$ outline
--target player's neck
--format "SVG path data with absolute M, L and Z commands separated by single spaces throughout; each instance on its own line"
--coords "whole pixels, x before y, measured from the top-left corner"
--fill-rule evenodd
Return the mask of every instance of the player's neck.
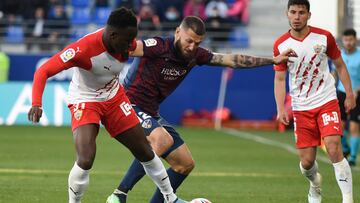
M 297 31 L 293 29 L 290 30 L 290 32 L 291 36 L 292 36 L 297 39 L 303 40 L 308 34 L 310 31 L 310 30 L 309 26 L 305 26 L 304 28 L 298 31 Z

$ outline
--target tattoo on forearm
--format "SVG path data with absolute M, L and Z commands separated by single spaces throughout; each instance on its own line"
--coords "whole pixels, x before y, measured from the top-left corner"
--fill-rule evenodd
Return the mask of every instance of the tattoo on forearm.
M 223 57 L 225 56 L 216 54 L 215 55 L 214 54 L 210 63 L 214 65 L 222 65 L 223 63 Z
M 253 67 L 265 65 L 273 64 L 273 59 L 271 58 L 259 57 L 244 55 L 234 54 L 236 55 L 233 55 L 232 59 L 235 65 L 235 67 Z

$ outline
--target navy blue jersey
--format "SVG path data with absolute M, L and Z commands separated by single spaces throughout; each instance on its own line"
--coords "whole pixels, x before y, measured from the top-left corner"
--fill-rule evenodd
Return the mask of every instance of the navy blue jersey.
M 169 38 L 155 37 L 143 41 L 144 48 L 143 49 L 144 55 L 140 58 L 135 58 L 124 80 L 124 86 L 127 92 L 127 95 L 132 103 L 137 105 L 146 112 L 151 115 L 154 116 L 158 114 L 159 106 L 162 101 L 173 92 L 191 70 L 195 66 L 209 63 L 213 55 L 213 53 L 203 48 L 199 47 L 194 57 L 190 60 L 184 60 L 177 52 L 174 45 L 174 38 Z

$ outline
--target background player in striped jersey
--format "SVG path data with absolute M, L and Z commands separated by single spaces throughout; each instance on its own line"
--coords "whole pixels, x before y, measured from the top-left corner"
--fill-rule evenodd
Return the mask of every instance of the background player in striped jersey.
M 336 179 L 342 193 L 343 203 L 353 203 L 352 184 L 352 175 L 350 167 L 347 161 L 343 156 L 340 139 L 342 135 L 342 127 L 339 107 L 335 87 L 335 81 L 330 73 L 328 63 L 328 58 L 332 59 L 346 92 L 345 109 L 348 113 L 355 105 L 355 101 L 348 72 L 334 38 L 329 31 L 306 25 L 311 15 L 310 10 L 310 5 L 308 0 L 289 0 L 287 14 L 290 26 L 290 30 L 277 39 L 274 45 L 274 56 L 277 56 L 281 51 L 291 48 L 295 51 L 298 57 L 290 63 L 275 66 L 275 95 L 279 121 L 288 125 L 288 116 L 285 111 L 284 104 L 286 89 L 285 80 L 287 70 L 289 73 L 289 85 L 292 102 L 296 143 L 300 159 L 300 169 L 302 173 L 310 182 L 310 187 L 308 195 L 308 201 L 312 203 L 321 202 L 321 179 L 316 161 L 316 151 L 322 140 L 323 139 L 325 145 L 330 159 L 334 167 Z
M 105 28 L 87 35 L 76 42 L 69 45 L 62 51 L 55 55 L 37 70 L 34 77 L 32 106 L 28 114 L 29 120 L 35 123 L 39 121 L 42 114 L 42 96 L 47 79 L 63 70 L 74 67 L 74 74 L 69 88 L 68 101 L 72 117 L 72 128 L 77 157 L 76 161 L 70 172 L 68 181 L 69 203 L 79 203 L 89 183 L 89 173 L 94 161 L 96 150 L 96 138 L 98 134 L 100 120 L 111 136 L 128 148 L 141 163 L 147 173 L 161 190 L 167 203 L 183 203 L 174 193 L 165 169 L 160 159 L 155 155 L 146 139 L 137 117 L 125 94 L 123 87 L 118 83 L 119 74 L 128 58 L 129 51 L 136 48 L 137 21 L 135 16 L 129 9 L 121 8 L 111 12 Z
M 185 18 L 175 32 L 174 37 L 162 38 L 164 37 L 156 37 L 137 42 L 137 49 L 130 55 L 137 56 L 141 56 L 141 58 L 135 58 L 124 80 L 124 86 L 144 129 L 153 148 L 158 155 L 163 157 L 171 166 L 167 171 L 172 185 L 175 191 L 184 180 L 194 167 L 194 162 L 189 149 L 175 129 L 163 118 L 159 114 L 159 106 L 161 102 L 169 96 L 195 66 L 204 64 L 237 68 L 242 68 L 255 67 L 268 64 L 279 64 L 287 61 L 288 55 L 292 53 L 291 50 L 284 51 L 284 53 L 274 58 L 257 57 L 238 54 L 228 54 L 214 53 L 199 46 L 205 36 L 205 26 L 202 20 L 194 16 L 190 16 Z M 126 195 L 145 174 L 142 165 L 135 159 L 119 186 L 109 198 L 114 202 L 126 202 Z M 164 201 L 161 194 L 158 189 L 153 196 L 151 202 L 158 203 Z

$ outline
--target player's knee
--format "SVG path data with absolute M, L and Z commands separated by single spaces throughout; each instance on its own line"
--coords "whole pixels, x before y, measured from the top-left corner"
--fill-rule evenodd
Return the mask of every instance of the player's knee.
M 173 145 L 174 141 L 170 134 L 166 132 L 162 132 L 162 133 L 155 134 L 150 136 L 149 137 L 148 139 L 152 147 L 156 154 L 160 156 L 163 154 Z
M 329 143 L 328 142 L 327 151 L 327 152 L 330 158 L 333 163 L 336 162 L 338 162 L 342 160 L 343 156 L 340 144 L 336 143 L 331 143 L 333 142 Z
M 94 158 L 88 157 L 86 158 L 78 158 L 77 163 L 79 167 L 85 170 L 87 170 L 91 169 L 93 164 Z
M 174 171 L 181 174 L 186 175 L 190 174 L 193 169 L 194 169 L 195 165 L 195 164 L 194 160 L 191 160 L 184 164 L 172 167 Z
M 140 161 L 141 162 L 146 162 L 152 160 L 154 157 L 154 152 L 149 144 L 145 144 L 147 145 L 143 145 L 139 151 L 133 153 L 136 159 Z
M 307 159 L 303 159 L 302 158 L 301 163 L 302 168 L 303 168 L 307 170 L 311 169 L 315 163 L 315 160 Z

